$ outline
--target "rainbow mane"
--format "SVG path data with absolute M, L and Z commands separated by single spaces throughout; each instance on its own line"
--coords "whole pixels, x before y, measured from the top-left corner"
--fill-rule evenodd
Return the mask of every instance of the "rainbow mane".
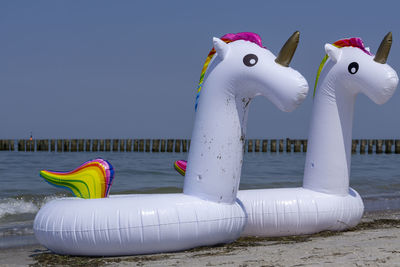
M 367 54 L 371 56 L 373 55 L 367 50 L 366 49 L 363 42 L 361 38 L 359 38 L 355 37 L 355 38 L 342 39 L 337 41 L 332 44 L 333 45 L 339 48 L 348 47 L 355 47 L 360 49 Z M 314 88 L 313 97 L 315 96 L 316 89 L 319 77 L 324 65 L 328 58 L 328 57 L 327 53 L 321 62 L 318 69 Z
M 87 199 L 94 198 L 103 198 L 107 197 L 114 178 L 114 171 L 112 166 L 108 161 L 101 159 L 97 159 L 86 162 L 76 169 L 69 172 L 57 172 L 44 170 L 40 171 L 40 176 L 44 178 L 48 183 L 57 187 L 61 187 L 70 190 L 75 196 Z
M 258 34 L 250 32 L 243 32 L 239 33 L 228 33 L 221 37 L 221 41 L 222 40 L 226 43 L 230 43 L 238 40 L 242 40 L 249 41 L 258 45 L 263 48 L 267 48 L 262 46 L 262 42 L 261 38 Z M 204 79 L 204 77 L 212 58 L 216 52 L 215 48 L 213 47 L 211 51 L 209 53 L 203 66 L 199 82 L 197 89 L 197 92 L 195 106 L 195 110 L 197 110 L 200 94 L 202 87 Z

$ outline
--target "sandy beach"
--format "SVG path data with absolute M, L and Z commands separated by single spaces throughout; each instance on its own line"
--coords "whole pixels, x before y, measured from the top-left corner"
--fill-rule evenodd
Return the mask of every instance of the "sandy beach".
M 136 266 L 322 266 L 400 266 L 400 212 L 382 212 L 365 214 L 361 222 L 356 228 L 343 232 L 324 232 L 312 235 L 291 237 L 269 238 L 241 238 L 234 243 L 212 247 L 203 247 L 181 252 L 139 256 L 99 258 L 60 256 L 52 253 L 40 245 L 0 250 L 0 266 L 7 266 Z

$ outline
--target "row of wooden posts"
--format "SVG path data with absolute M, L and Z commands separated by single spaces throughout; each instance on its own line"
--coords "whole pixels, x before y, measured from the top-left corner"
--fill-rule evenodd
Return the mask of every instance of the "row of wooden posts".
M 184 139 L 56 139 L 18 140 L 9 139 L 5 140 L 0 140 L 0 151 L 18 151 L 31 152 L 35 151 L 68 152 L 107 152 L 111 151 L 118 152 L 188 152 L 190 145 L 190 140 Z M 244 150 L 247 152 L 307 152 L 307 140 L 294 140 L 286 138 L 286 140 L 282 139 L 274 139 L 270 140 L 264 139 L 250 139 L 246 140 Z M 352 140 L 352 153 L 369 154 L 393 153 L 400 154 L 400 140 L 373 140 L 362 139 L 358 140 Z

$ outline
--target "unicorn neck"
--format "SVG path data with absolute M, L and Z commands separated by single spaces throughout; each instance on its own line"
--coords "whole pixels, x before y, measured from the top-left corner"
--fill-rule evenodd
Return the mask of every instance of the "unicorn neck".
M 352 126 L 353 122 L 354 105 L 356 94 L 346 88 L 341 88 L 340 81 L 332 77 L 328 74 L 321 82 L 321 86 L 317 90 L 314 100 L 308 143 L 308 148 L 306 158 L 303 187 L 317 191 L 331 194 L 342 195 L 348 195 L 349 189 L 349 179 L 351 163 Z
M 184 193 L 197 196 L 201 198 L 217 202 L 228 203 L 232 203 L 235 201 L 240 179 L 243 155 L 243 148 L 247 119 L 247 106 L 250 102 L 250 98 L 243 97 L 236 95 L 229 82 L 221 80 L 216 73 L 212 73 L 207 79 L 202 89 L 202 93 L 196 116 L 188 158 L 188 162 L 184 185 Z

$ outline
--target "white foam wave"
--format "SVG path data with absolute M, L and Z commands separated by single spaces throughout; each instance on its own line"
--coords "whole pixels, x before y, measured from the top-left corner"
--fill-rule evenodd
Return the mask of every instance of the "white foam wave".
M 30 213 L 37 213 L 41 206 L 46 203 L 54 199 L 58 198 L 60 197 L 50 196 L 46 196 L 43 200 L 38 202 L 38 203 L 20 198 L 10 198 L 0 199 L 0 219 L 6 216 L 10 215 L 14 215 Z
M 7 215 L 12 215 L 26 213 L 36 213 L 39 209 L 39 207 L 35 204 L 31 202 L 28 202 L 24 200 L 8 198 L 9 199 L 4 199 L 0 200 L 0 218 L 1 218 Z

